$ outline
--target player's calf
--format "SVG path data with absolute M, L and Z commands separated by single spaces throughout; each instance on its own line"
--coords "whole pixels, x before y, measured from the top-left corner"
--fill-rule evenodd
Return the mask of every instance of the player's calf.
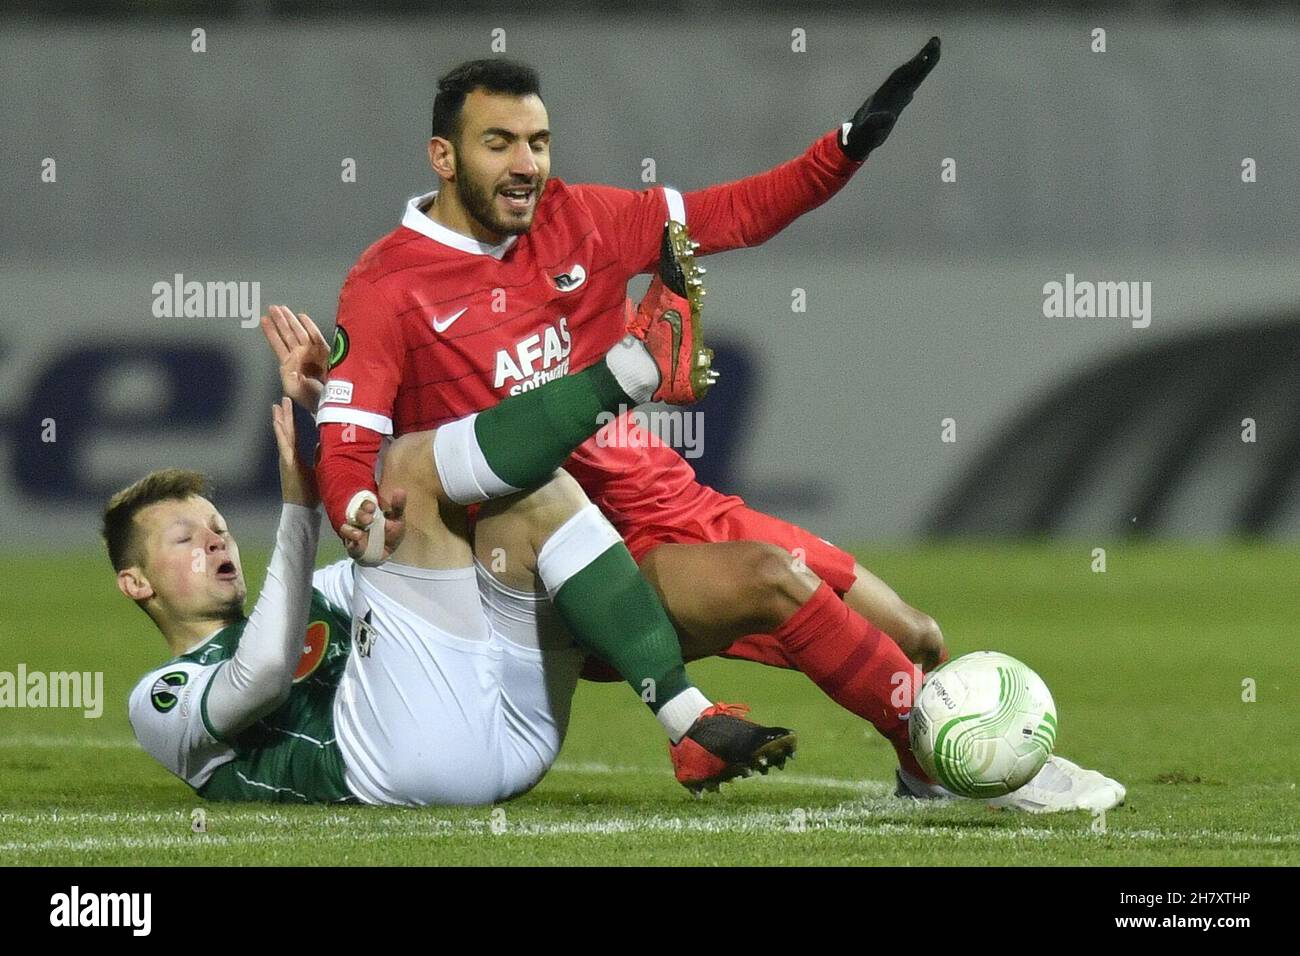
M 641 568 L 663 599 L 682 636 L 683 649 L 689 659 L 722 653 L 737 640 L 750 634 L 772 633 L 793 616 L 814 595 L 821 583 L 818 577 L 782 547 L 762 541 L 729 541 L 698 545 L 662 545 L 649 551 L 641 560 Z
M 679 781 L 692 790 L 711 789 L 734 777 L 782 766 L 797 746 L 794 734 L 786 728 L 765 728 L 742 717 L 747 708 L 713 704 L 687 679 L 676 632 L 650 584 L 640 572 L 620 537 L 567 473 L 559 471 L 550 482 L 528 493 L 483 504 L 473 535 L 478 558 L 507 588 L 547 592 L 579 645 L 610 663 L 650 708 L 669 736 L 671 758 Z
M 907 603 L 888 585 L 867 569 L 857 563 L 854 582 L 844 595 L 844 601 L 850 608 L 888 633 L 910 659 L 924 670 L 929 671 L 947 659 L 947 651 L 941 629 L 933 617 Z

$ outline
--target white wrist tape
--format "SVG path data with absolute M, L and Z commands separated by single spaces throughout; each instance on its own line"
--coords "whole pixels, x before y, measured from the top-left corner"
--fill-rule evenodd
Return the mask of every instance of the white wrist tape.
M 369 527 L 367 541 L 363 554 L 357 561 L 364 566 L 375 566 L 382 563 L 385 539 L 385 517 L 379 506 L 378 499 L 374 492 L 362 489 L 355 494 L 350 500 L 345 510 L 346 522 L 359 528 L 360 506 L 368 501 L 374 504 L 375 510 L 372 522 Z

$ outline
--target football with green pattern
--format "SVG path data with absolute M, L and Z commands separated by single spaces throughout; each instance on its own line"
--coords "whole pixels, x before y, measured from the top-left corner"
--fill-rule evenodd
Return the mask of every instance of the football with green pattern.
M 1005 654 L 985 651 L 968 654 L 942 665 L 927 676 L 912 708 L 909 731 L 912 749 L 920 764 L 933 779 L 960 796 L 983 798 L 1000 796 L 1024 786 L 1041 768 L 1055 748 L 1057 720 L 1053 698 L 1043 680 L 1025 664 Z

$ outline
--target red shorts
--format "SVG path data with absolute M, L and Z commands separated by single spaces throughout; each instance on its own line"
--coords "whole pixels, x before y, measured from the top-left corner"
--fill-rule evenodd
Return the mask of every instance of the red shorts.
M 682 496 L 690 505 L 656 513 L 651 524 L 636 524 L 634 517 L 614 522 L 637 562 L 661 544 L 700 544 L 729 541 L 753 540 L 771 543 L 802 557 L 808 569 L 842 595 L 856 580 L 856 562 L 853 556 L 800 527 L 750 508 L 739 498 L 723 494 L 696 482 L 688 495 Z M 774 666 L 797 669 L 771 635 L 750 635 L 736 641 L 718 656 L 749 660 Z M 622 679 L 607 663 L 590 657 L 581 674 L 585 680 L 616 681 Z

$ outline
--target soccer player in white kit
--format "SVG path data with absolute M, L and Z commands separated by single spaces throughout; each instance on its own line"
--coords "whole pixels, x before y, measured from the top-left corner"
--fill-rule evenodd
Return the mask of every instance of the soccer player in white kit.
M 298 460 L 288 400 L 274 411 L 285 507 L 266 586 L 250 618 L 241 616 L 245 590 L 236 547 L 223 520 L 196 484 L 147 478 L 116 496 L 105 516 L 105 533 L 122 592 L 142 604 L 178 656 L 140 681 L 131 697 L 131 722 L 144 748 L 204 795 L 215 799 L 350 800 L 381 804 L 483 804 L 511 798 L 533 787 L 560 752 L 580 666 L 599 632 L 617 631 L 601 649 L 641 690 L 672 739 L 672 750 L 714 773 L 701 786 L 784 762 L 796 744 L 790 731 L 753 724 L 727 705 L 714 705 L 686 680 L 672 625 L 615 531 L 556 464 L 597 427 L 608 406 L 651 399 L 693 400 L 713 381 L 679 315 L 671 333 L 683 346 L 670 367 L 657 365 L 649 350 L 631 340 L 612 350 L 605 364 L 537 390 L 537 394 L 428 433 L 406 435 L 389 448 L 379 498 L 358 504 L 349 532 L 364 564 L 344 561 L 312 573 L 319 530 L 314 474 Z M 492 442 L 516 435 L 527 422 L 537 446 L 511 458 L 512 475 L 527 475 L 532 460 L 537 488 L 482 505 L 471 537 L 464 498 L 504 494 Z M 300 375 L 285 391 L 321 386 Z M 274 314 L 285 329 L 292 314 L 278 309 Z

